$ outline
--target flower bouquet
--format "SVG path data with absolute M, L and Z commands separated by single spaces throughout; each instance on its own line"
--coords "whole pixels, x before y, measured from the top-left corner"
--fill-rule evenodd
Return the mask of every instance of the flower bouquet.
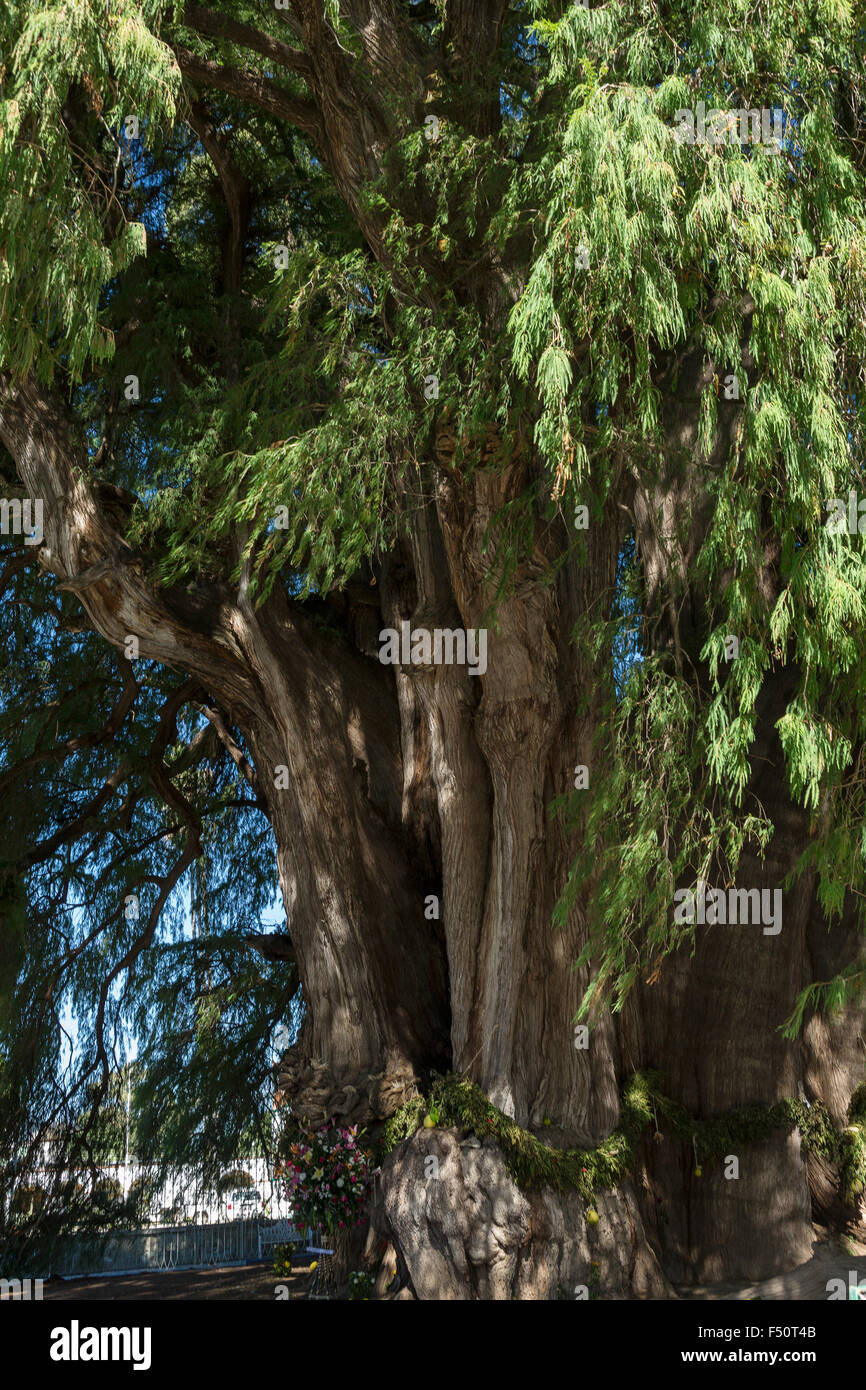
M 325 1126 L 317 1130 L 303 1132 L 299 1140 L 291 1145 L 288 1156 L 276 1173 L 284 1182 L 285 1195 L 292 1203 L 296 1218 L 305 1228 L 324 1229 L 333 1234 L 340 1230 L 362 1224 L 370 1183 L 370 1152 L 359 1145 L 358 1127 Z

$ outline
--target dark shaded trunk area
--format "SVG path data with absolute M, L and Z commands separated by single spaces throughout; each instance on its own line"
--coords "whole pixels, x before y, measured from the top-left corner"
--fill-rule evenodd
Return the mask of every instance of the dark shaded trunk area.
M 430 1069 L 464 1072 L 509 1116 L 561 1146 L 594 1147 L 619 1124 L 621 1085 L 639 1067 L 661 1070 L 667 1094 L 698 1118 L 798 1094 L 825 1103 L 838 1126 L 864 1069 L 859 1014 L 809 1020 L 801 1039 L 787 1043 L 778 1031 L 804 984 L 831 976 L 859 947 L 849 920 L 827 932 L 808 879 L 785 895 L 782 931 L 768 936 L 756 925 L 699 929 L 693 955 L 683 948 L 666 961 L 657 983 L 637 987 L 622 1017 L 601 1019 L 586 1050 L 574 1047 L 573 1017 L 588 979 L 572 967 L 589 933 L 585 902 L 578 901 L 562 929 L 550 917 L 578 846 L 548 812 L 553 799 L 571 789 L 576 764 L 594 769 L 594 741 L 604 697 L 593 662 L 571 637 L 580 616 L 609 614 L 624 526 L 616 504 L 586 534 L 586 556 L 570 555 L 545 582 L 574 539 L 560 519 L 535 525 L 534 541 L 498 602 L 490 562 L 503 512 L 527 485 L 522 463 L 477 468 L 469 482 L 440 469 L 428 479 L 427 505 L 411 514 L 404 541 L 369 584 L 305 607 L 277 595 L 255 611 L 244 591 L 202 587 L 168 596 L 143 578 L 74 464 L 79 448 L 63 418 L 30 383 L 0 398 L 0 430 L 31 493 L 47 499 L 43 563 L 78 593 L 92 624 L 121 650 L 128 632 L 138 635 L 142 654 L 193 675 L 248 742 L 274 833 L 288 925 L 307 1004 L 303 1033 L 280 1067 L 280 1089 L 296 1115 L 316 1123 L 332 1117 L 375 1127 L 425 1086 Z M 631 1182 L 597 1198 L 600 1222 L 589 1227 L 577 1195 L 520 1194 L 491 1146 L 463 1148 L 453 1134 L 417 1135 L 388 1160 L 374 1214 L 375 1228 L 419 1297 L 546 1297 L 596 1279 L 608 1296 L 667 1295 L 670 1280 L 760 1277 L 805 1259 L 810 1245 L 810 1176 L 818 1211 L 829 1210 L 828 1175 L 804 1162 L 796 1132 L 738 1152 L 740 1176 L 731 1181 L 669 1136 L 645 1144 Z M 809 839 L 809 820 L 789 799 L 776 727 L 797 677 L 790 669 L 764 685 L 751 788 L 777 826 L 765 860 L 743 854 L 736 887 L 777 889 Z M 385 668 L 378 661 L 379 630 L 408 620 L 413 627 L 488 628 L 487 672 L 480 678 L 458 664 Z M 692 527 L 680 559 L 644 529 L 635 504 L 651 606 L 700 540 Z M 664 479 L 642 515 L 702 516 L 697 479 L 673 487 Z M 420 1145 L 436 1141 L 441 1175 L 433 1185 L 419 1172 Z M 687 457 L 695 445 L 685 409 L 677 440 Z M 672 636 L 661 619 L 654 626 L 661 644 Z

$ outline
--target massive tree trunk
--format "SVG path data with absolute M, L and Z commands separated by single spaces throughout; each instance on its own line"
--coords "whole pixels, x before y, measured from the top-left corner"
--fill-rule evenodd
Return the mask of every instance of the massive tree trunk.
M 536 571 L 521 571 L 489 634 L 487 675 L 475 678 L 463 666 L 385 668 L 377 660 L 379 626 L 481 627 L 492 594 L 481 547 L 486 520 L 520 486 L 519 474 L 479 468 L 470 487 L 446 476 L 379 577 L 380 612 L 368 600 L 329 625 L 278 595 L 256 611 L 241 591 L 158 592 L 138 571 L 124 541 L 110 529 L 80 471 L 78 446 L 66 423 L 32 383 L 4 389 L 0 428 L 28 489 L 47 500 L 43 562 L 79 594 L 94 626 L 119 647 L 134 632 L 142 654 L 187 670 L 243 733 L 254 756 L 257 791 L 271 818 L 289 928 L 308 1009 L 301 1037 L 282 1064 L 281 1087 L 295 1114 L 317 1121 L 333 1116 L 374 1126 L 422 1088 L 431 1069 L 463 1072 L 514 1120 L 562 1145 L 594 1146 L 618 1125 L 620 1086 L 636 1068 L 660 1068 L 668 1093 L 700 1117 L 800 1093 L 827 1104 L 838 1124 L 863 1070 L 855 1017 L 842 1024 L 811 1020 L 801 1042 L 785 1042 L 777 1030 L 799 988 L 849 957 L 851 930 L 827 937 L 808 883 L 788 897 L 783 932 L 771 939 L 749 926 L 706 929 L 693 956 L 682 950 L 668 961 L 658 983 L 641 987 L 620 1020 L 601 1018 L 586 1050 L 574 1048 L 572 1022 L 586 980 L 571 968 L 587 936 L 580 902 L 561 930 L 550 919 L 576 846 L 547 812 L 553 798 L 569 788 L 576 763 L 592 764 L 596 714 L 592 670 L 570 638 L 578 614 L 611 597 L 620 535 L 615 515 L 591 532 L 589 563 L 566 563 L 553 586 L 536 579 L 566 538 L 560 523 L 538 528 Z M 607 1296 L 666 1296 L 667 1281 L 765 1275 L 806 1258 L 812 1237 L 808 1175 L 795 1132 L 742 1152 L 736 1185 L 711 1166 L 697 1179 L 694 1154 L 673 1137 L 645 1146 L 632 1184 L 599 1200 L 600 1223 L 590 1230 L 577 1195 L 520 1194 L 496 1153 L 464 1147 L 446 1132 L 420 1149 L 417 1137 L 387 1160 L 373 1222 L 407 1289 L 419 1297 L 556 1297 L 595 1280 Z M 764 702 L 757 791 L 779 828 L 766 862 L 743 860 L 738 885 L 778 886 L 808 836 L 808 823 L 787 798 L 773 726 L 790 693 L 780 677 Z M 422 1161 L 431 1143 L 441 1162 L 438 1184 L 424 1182 Z M 440 920 L 424 915 L 430 894 L 441 900 Z
M 41 563 L 79 597 L 92 625 L 119 649 L 135 634 L 141 655 L 189 674 L 247 743 L 273 831 L 287 920 L 307 1008 L 300 1038 L 281 1063 L 280 1092 L 296 1116 L 318 1122 L 333 1117 L 374 1127 L 425 1088 L 431 1071 L 455 1071 L 473 1080 L 504 1113 L 558 1147 L 595 1147 L 620 1124 L 620 1088 L 637 1069 L 659 1069 L 668 1095 L 699 1118 L 796 1095 L 824 1103 L 839 1126 L 864 1069 L 858 1017 L 809 1021 L 800 1041 L 786 1041 L 778 1031 L 800 989 L 835 972 L 858 948 L 850 916 L 828 936 L 809 880 L 787 895 L 782 933 L 770 938 L 753 926 L 709 928 L 666 961 L 658 981 L 639 985 L 622 1015 L 597 1018 L 588 1049 L 574 1047 L 573 1020 L 590 975 L 572 967 L 588 938 L 587 902 L 579 897 L 561 928 L 550 924 L 578 842 L 550 812 L 551 802 L 571 789 L 577 764 L 594 771 L 602 695 L 593 661 L 572 639 L 577 620 L 609 616 L 625 516 L 633 514 L 656 643 L 675 652 L 701 630 L 700 603 L 669 599 L 693 561 L 706 527 L 709 494 L 702 474 L 730 449 L 738 411 L 724 413 L 715 459 L 702 459 L 697 448 L 698 392 L 718 368 L 695 357 L 686 361 L 666 431 L 677 468 L 654 489 L 623 476 L 577 557 L 566 522 L 535 516 L 533 545 L 500 598 L 491 566 L 501 511 L 540 473 L 527 442 L 490 439 L 465 472 L 451 467 L 455 441 L 443 434 L 406 488 L 429 500 L 410 508 L 399 543 L 362 584 L 302 606 L 278 591 L 257 609 L 242 585 L 157 589 L 87 483 L 87 454 L 65 415 L 34 380 L 0 382 L 0 435 L 28 492 L 46 503 Z M 659 1142 L 644 1142 L 629 1182 L 599 1197 L 597 1226 L 576 1193 L 520 1192 L 494 1144 L 467 1145 L 456 1131 L 415 1134 L 388 1158 L 377 1184 L 371 1249 L 399 1273 L 400 1297 L 571 1297 L 577 1284 L 613 1297 L 671 1295 L 671 1282 L 770 1275 L 807 1257 L 811 1239 L 810 1176 L 794 1131 L 739 1152 L 740 1177 L 732 1182 L 659 1126 Z M 184 76 L 287 122 L 313 140 L 375 258 L 388 265 L 384 219 L 367 186 L 387 171 L 389 194 L 409 224 L 433 224 L 384 154 L 422 121 L 438 79 L 429 54 L 419 52 L 397 4 L 345 4 L 360 37 L 357 62 L 315 6 L 298 2 L 286 19 L 304 52 L 192 5 L 185 14 L 191 27 L 261 53 L 308 85 L 303 100 L 275 81 L 174 48 Z M 777 828 L 766 860 L 743 854 L 736 885 L 777 888 L 810 839 L 808 817 L 790 800 L 775 725 L 791 694 L 792 672 L 771 675 L 762 697 L 753 789 Z M 378 660 L 378 632 L 409 622 L 413 628 L 488 628 L 487 672 L 478 677 L 459 665 L 384 667 Z M 456 84 L 495 54 L 506 9 L 501 3 L 449 4 L 443 67 Z M 463 291 L 493 339 L 501 331 L 521 276 L 465 235 Z M 193 122 L 222 179 L 232 228 L 223 279 L 238 292 L 250 188 L 231 167 L 207 113 L 194 106 Z M 496 129 L 500 100 L 495 73 L 459 115 L 478 140 Z M 420 295 L 434 308 L 437 262 L 428 248 L 418 254 L 433 287 Z M 424 1159 L 439 1159 L 439 1179 L 426 1181 Z
M 801 1038 L 787 1040 L 780 1031 L 799 993 L 817 979 L 830 979 L 863 953 L 852 902 L 831 932 L 818 904 L 815 875 L 808 872 L 783 892 L 780 930 L 743 922 L 697 927 L 693 951 L 683 947 L 666 962 L 657 979 L 640 985 L 629 999 L 620 1028 L 626 1069 L 659 1068 L 669 1092 L 694 1115 L 710 1118 L 749 1104 L 769 1106 L 789 1096 L 825 1105 L 837 1127 L 843 1127 L 851 1095 L 864 1077 L 862 1010 L 853 1007 L 832 1020 L 808 1015 Z M 643 1139 L 642 1209 L 670 1277 L 685 1283 L 729 1278 L 758 1279 L 808 1259 L 814 1236 L 809 1165 L 796 1131 L 730 1151 L 740 1164 L 736 1179 L 688 1145 L 663 1135 L 659 1143 Z M 708 481 L 734 449 L 743 409 L 720 401 L 720 429 L 712 455 L 703 457 L 697 441 L 700 397 L 720 368 L 696 352 L 679 362 L 680 389 L 666 397 L 666 460 L 655 483 L 638 485 L 635 497 L 636 535 L 646 581 L 648 624 L 658 650 L 685 663 L 704 692 L 711 687 L 700 649 L 706 638 L 708 598 L 693 584 L 694 562 L 713 513 Z M 792 799 L 777 724 L 796 696 L 803 674 L 791 663 L 770 671 L 759 697 L 747 798 L 771 820 L 775 831 L 763 856 L 747 841 L 734 874 L 721 872 L 706 886 L 775 892 L 782 888 L 812 836 L 809 813 Z M 779 596 L 778 555 L 768 553 L 760 584 L 771 601 Z M 747 337 L 754 304 L 745 297 L 742 377 L 755 373 Z

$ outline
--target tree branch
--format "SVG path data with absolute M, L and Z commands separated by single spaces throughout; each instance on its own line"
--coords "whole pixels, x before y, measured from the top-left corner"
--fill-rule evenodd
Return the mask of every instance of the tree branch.
M 198 709 L 209 721 L 234 762 L 251 787 L 255 790 L 257 785 L 256 772 L 232 737 L 219 711 L 200 705 Z
M 198 56 L 182 46 L 174 45 L 174 52 L 183 75 L 200 86 L 215 88 L 256 106 L 267 113 L 287 121 L 322 145 L 324 132 L 317 108 L 312 102 L 295 97 L 271 81 L 253 72 L 245 71 Z
M 244 938 L 245 942 L 253 948 L 264 960 L 296 964 L 296 956 L 291 936 L 286 933 L 247 933 Z
M 184 12 L 183 21 L 186 26 L 207 37 L 226 40 L 234 44 L 254 51 L 305 78 L 309 77 L 312 71 L 309 58 L 303 51 L 241 22 L 197 5 L 187 5 Z
M 141 656 L 196 675 L 205 689 L 219 689 L 221 702 L 234 723 L 238 710 L 255 708 L 261 696 L 232 628 L 227 595 L 216 586 L 172 592 L 158 589 L 142 571 L 131 548 L 111 523 L 87 477 L 86 453 L 75 434 L 72 422 L 32 376 L 20 382 L 0 373 L 0 439 L 13 457 L 20 477 L 31 496 L 44 500 L 44 541 L 37 551 L 40 566 L 60 577 L 63 586 L 77 592 L 93 628 L 122 651 L 130 634 L 138 637 Z
M 96 732 L 71 738 L 60 744 L 48 749 L 39 749 L 0 774 L 0 792 L 29 768 L 50 761 L 62 763 L 68 756 L 83 749 L 96 747 L 114 737 L 122 725 L 138 694 L 139 688 L 134 676 L 132 667 L 125 657 L 119 656 L 123 677 L 123 690 L 104 727 Z

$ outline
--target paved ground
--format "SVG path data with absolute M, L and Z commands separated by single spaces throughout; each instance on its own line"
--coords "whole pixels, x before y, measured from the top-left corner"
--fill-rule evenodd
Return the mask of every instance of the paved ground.
M 281 1277 L 274 1274 L 271 1263 L 250 1266 L 163 1273 L 145 1273 L 125 1276 L 51 1281 L 44 1285 L 43 1298 L 47 1300 L 263 1300 L 274 1301 L 278 1284 L 287 1285 L 289 1300 L 305 1298 L 310 1278 L 308 1268 L 296 1265 L 291 1273 Z
M 102 1277 L 45 1283 L 43 1294 L 45 1300 L 274 1300 L 277 1285 L 286 1284 L 289 1301 L 306 1298 L 310 1277 L 310 1268 L 296 1263 L 291 1272 L 277 1277 L 269 1263 L 249 1266 L 173 1273 L 148 1273 L 116 1277 Z M 818 1229 L 811 1259 L 795 1270 L 754 1284 L 721 1284 L 703 1288 L 683 1288 L 678 1291 L 683 1299 L 734 1301 L 742 1300 L 827 1301 L 827 1281 L 838 1277 L 848 1284 L 850 1271 L 856 1272 L 856 1283 L 866 1282 L 866 1245 L 851 1238 L 829 1236 Z
M 779 1300 L 802 1301 L 809 1300 L 826 1301 L 828 1297 L 827 1284 L 830 1279 L 841 1278 L 848 1284 L 850 1271 L 856 1272 L 856 1283 L 866 1283 L 866 1245 L 849 1237 L 829 1236 L 816 1227 L 816 1237 L 811 1259 L 791 1272 L 752 1284 L 721 1284 L 703 1288 L 680 1289 L 680 1297 L 688 1299 L 734 1301 L 739 1300 Z

